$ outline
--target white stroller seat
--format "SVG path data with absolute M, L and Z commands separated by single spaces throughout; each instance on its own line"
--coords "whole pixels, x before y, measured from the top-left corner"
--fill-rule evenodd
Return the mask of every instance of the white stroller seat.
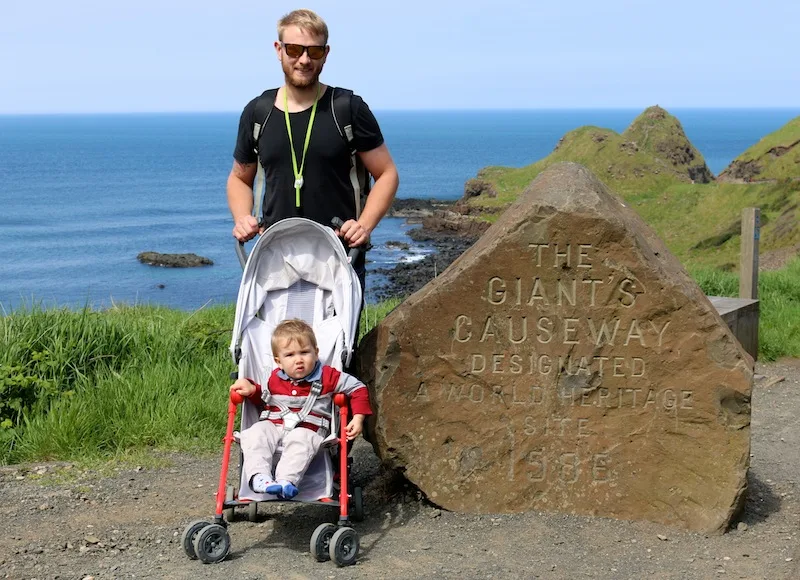
M 265 388 L 274 365 L 270 338 L 277 324 L 288 318 L 303 318 L 314 330 L 318 344 L 320 362 L 341 370 L 348 363 L 358 326 L 358 315 L 361 303 L 361 288 L 356 274 L 350 266 L 342 245 L 331 229 L 302 218 L 291 218 L 277 223 L 265 231 L 252 250 L 245 267 L 238 297 L 231 351 L 235 361 L 238 354 L 239 376 L 253 378 Z M 327 445 L 323 445 L 298 486 L 301 491 L 295 499 L 309 501 L 332 497 L 333 467 Z M 257 493 L 251 490 L 248 482 L 251 475 L 241 472 L 239 498 L 260 501 L 275 500 L 275 496 Z M 247 400 L 242 404 L 241 431 L 259 420 L 259 409 Z M 338 429 L 338 410 L 331 400 L 332 428 L 326 443 L 335 440 Z M 279 452 L 273 459 L 273 468 L 279 460 Z

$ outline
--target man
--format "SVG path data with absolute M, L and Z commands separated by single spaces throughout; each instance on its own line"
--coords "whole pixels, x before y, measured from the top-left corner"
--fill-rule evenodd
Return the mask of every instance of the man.
M 233 235 L 241 242 L 251 239 L 263 228 L 287 217 L 302 216 L 329 226 L 333 218 L 340 218 L 345 222 L 336 232 L 350 248 L 366 245 L 374 229 L 390 207 L 399 184 L 398 173 L 374 116 L 360 97 L 353 95 L 351 101 L 354 146 L 362 162 L 375 181 L 360 213 L 350 174 L 350 152 L 336 125 L 331 109 L 333 88 L 318 81 L 329 53 L 327 24 L 311 10 L 295 10 L 278 21 L 278 39 L 274 46 L 285 76 L 285 84 L 279 88 L 270 114 L 258 142 L 258 156 L 265 172 L 266 186 L 262 225 L 253 215 L 253 185 L 259 161 L 254 151 L 253 125 L 264 120 L 254 118 L 256 98 L 246 106 L 241 116 L 233 166 L 227 182 L 228 204 L 234 220 Z M 364 284 L 363 252 L 355 268 Z

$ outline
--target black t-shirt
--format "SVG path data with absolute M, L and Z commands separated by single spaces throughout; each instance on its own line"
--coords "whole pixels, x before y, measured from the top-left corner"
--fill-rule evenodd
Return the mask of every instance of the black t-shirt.
M 304 184 L 300 192 L 300 207 L 296 207 L 295 181 L 284 111 L 274 106 L 259 140 L 259 155 L 265 172 L 266 190 L 263 211 L 266 227 L 287 217 L 306 217 L 329 227 L 334 216 L 345 220 L 355 218 L 356 206 L 353 187 L 350 180 L 350 157 L 347 145 L 337 129 L 332 112 L 332 87 L 327 87 L 325 92 L 319 99 L 303 169 Z M 369 151 L 383 144 L 384 140 L 377 121 L 367 105 L 359 96 L 353 95 L 351 99 L 354 138 L 353 145 L 357 151 Z M 246 105 L 241 116 L 234 158 L 241 163 L 253 163 L 257 161 L 253 145 L 254 112 L 257 97 Z M 312 108 L 289 115 L 298 170 L 302 164 L 304 143 Z

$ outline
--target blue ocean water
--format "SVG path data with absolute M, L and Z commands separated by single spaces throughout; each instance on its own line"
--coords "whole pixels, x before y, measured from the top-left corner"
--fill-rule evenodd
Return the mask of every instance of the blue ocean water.
M 235 301 L 241 275 L 225 198 L 225 181 L 231 166 L 238 113 L 47 116 L 0 116 L 0 307 L 7 312 L 23 305 L 106 307 L 116 303 L 156 303 L 187 310 Z M 464 182 L 486 165 L 524 166 L 546 156 L 566 132 L 588 123 L 622 132 L 642 110 L 526 110 L 522 111 L 385 111 L 376 113 L 401 175 L 400 197 L 455 199 L 462 195 Z M 758 139 L 800 114 L 800 110 L 773 109 L 699 110 L 671 110 L 715 174 Z M 386 246 L 387 241 L 409 241 L 403 219 L 385 218 L 374 234 L 368 269 L 390 266 L 402 259 L 413 259 L 431 250 L 417 246 L 411 255 Z M 173 253 L 192 252 L 211 258 L 215 266 L 190 269 L 168 269 L 139 264 L 136 254 L 148 250 Z M 379 277 L 368 275 L 367 300 Z

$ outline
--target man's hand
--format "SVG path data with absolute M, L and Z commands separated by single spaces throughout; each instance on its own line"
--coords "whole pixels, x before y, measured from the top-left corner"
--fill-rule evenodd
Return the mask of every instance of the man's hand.
M 350 422 L 346 427 L 347 440 L 349 441 L 353 440 L 361 434 L 363 429 L 363 424 L 365 416 L 362 414 L 355 414 Z
M 260 229 L 257 221 L 255 217 L 251 215 L 245 215 L 235 221 L 235 224 L 233 230 L 233 236 L 239 241 L 243 243 L 251 239 L 260 232 Z
M 343 239 L 347 243 L 348 247 L 357 247 L 365 244 L 369 241 L 369 237 L 371 232 L 362 225 L 356 220 L 350 219 L 343 224 L 339 230 L 336 230 L 336 234 Z

